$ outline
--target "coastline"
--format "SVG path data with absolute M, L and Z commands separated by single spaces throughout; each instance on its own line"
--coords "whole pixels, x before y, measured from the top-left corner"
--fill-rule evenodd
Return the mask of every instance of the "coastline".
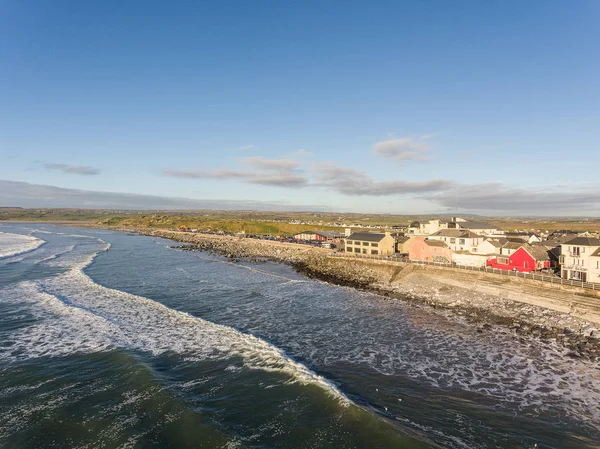
M 143 228 L 123 228 L 92 226 L 112 230 L 168 239 L 183 244 L 175 248 L 210 252 L 228 258 L 233 262 L 244 260 L 251 262 L 269 260 L 290 265 L 298 272 L 311 278 L 374 293 L 389 298 L 432 309 L 438 313 L 453 315 L 478 328 L 478 332 L 493 332 L 494 325 L 508 328 L 521 335 L 531 335 L 543 341 L 559 343 L 565 347 L 570 357 L 600 360 L 600 297 L 591 298 L 575 289 L 558 289 L 543 285 L 538 281 L 502 277 L 487 273 L 460 273 L 456 269 L 418 266 L 413 264 L 338 257 L 331 257 L 331 250 L 290 243 L 243 239 L 234 237 Z

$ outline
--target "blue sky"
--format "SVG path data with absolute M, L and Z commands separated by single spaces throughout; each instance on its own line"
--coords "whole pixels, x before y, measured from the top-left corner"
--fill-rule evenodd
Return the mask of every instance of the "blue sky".
M 598 215 L 600 211 L 600 1 L 461 1 L 379 2 L 175 1 L 1 1 L 0 9 L 0 204 L 29 206 L 168 207 L 279 208 L 401 213 L 471 212 L 496 215 Z

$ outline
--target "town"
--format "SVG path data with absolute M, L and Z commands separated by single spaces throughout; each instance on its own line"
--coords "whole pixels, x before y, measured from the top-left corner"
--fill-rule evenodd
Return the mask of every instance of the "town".
M 340 256 L 348 257 L 401 259 L 406 262 L 430 263 L 443 265 L 491 269 L 499 271 L 523 273 L 537 272 L 567 280 L 585 283 L 600 283 L 600 236 L 596 233 L 566 230 L 533 232 L 524 230 L 506 231 L 484 221 L 471 221 L 458 217 L 446 219 L 434 219 L 421 222 L 415 220 L 407 226 L 356 225 L 345 227 L 343 232 L 328 230 L 309 230 L 286 236 L 278 235 L 247 234 L 243 231 L 235 233 L 215 232 L 245 238 L 251 238 L 290 243 L 297 243 L 321 247 L 333 250 Z M 201 231 L 182 226 L 179 231 L 196 232 Z M 346 226 L 342 223 L 327 223 L 327 225 Z M 376 232 L 367 228 L 377 228 Z

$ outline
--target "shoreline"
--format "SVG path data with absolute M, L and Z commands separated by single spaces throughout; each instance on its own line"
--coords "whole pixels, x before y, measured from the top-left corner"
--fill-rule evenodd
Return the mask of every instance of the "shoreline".
M 93 226 L 104 229 L 162 238 L 184 244 L 174 247 L 184 250 L 204 251 L 226 257 L 232 261 L 243 260 L 254 262 L 268 260 L 289 265 L 300 274 L 332 284 L 349 287 L 419 306 L 424 306 L 439 313 L 450 314 L 461 318 L 481 332 L 490 331 L 495 326 L 507 328 L 519 335 L 530 335 L 543 341 L 561 343 L 568 351 L 567 356 L 600 361 L 600 298 L 592 298 L 569 291 L 561 291 L 525 282 L 513 282 L 514 278 L 494 280 L 493 275 L 484 276 L 473 273 L 458 273 L 451 268 L 425 267 L 411 264 L 338 257 L 331 257 L 331 250 L 298 244 L 235 238 L 235 237 L 141 228 L 117 228 Z

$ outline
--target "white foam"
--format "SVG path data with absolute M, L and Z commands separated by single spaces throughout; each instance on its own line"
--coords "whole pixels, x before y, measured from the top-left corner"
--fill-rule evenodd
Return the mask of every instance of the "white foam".
M 0 259 L 10 257 L 32 251 L 46 242 L 41 239 L 32 236 L 0 232 Z
M 348 401 L 333 384 L 287 356 L 283 351 L 252 335 L 242 333 L 230 327 L 216 324 L 170 308 L 147 298 L 126 293 L 98 285 L 83 272 L 100 251 L 109 249 L 110 245 L 103 241 L 97 245 L 87 245 L 65 254 L 49 263 L 68 268 L 66 273 L 36 282 L 23 282 L 10 291 L 0 292 L 0 301 L 26 297 L 35 302 L 33 309 L 41 319 L 39 323 L 25 329 L 11 338 L 12 344 L 8 351 L 3 349 L 0 358 L 15 360 L 45 356 L 59 356 L 77 352 L 105 351 L 115 348 L 125 348 L 157 355 L 175 353 L 187 360 L 226 359 L 237 356 L 242 358 L 245 368 L 284 373 L 289 376 L 286 382 L 298 382 L 318 385 L 344 402 Z

